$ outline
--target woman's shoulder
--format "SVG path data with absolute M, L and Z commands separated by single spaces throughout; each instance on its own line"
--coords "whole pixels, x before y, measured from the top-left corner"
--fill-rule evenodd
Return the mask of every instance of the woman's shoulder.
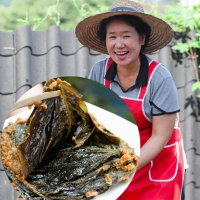
M 108 58 L 105 58 L 101 60 L 96 62 L 93 67 L 94 68 L 100 68 L 101 69 L 105 67 L 108 60 Z
M 90 71 L 90 73 L 88 77 L 90 79 L 94 80 L 98 82 L 103 82 L 104 76 L 105 67 L 107 62 L 108 58 L 105 58 L 95 63 Z
M 172 76 L 170 72 L 164 64 L 160 62 L 156 61 L 157 63 L 158 63 L 153 73 L 153 78 L 157 78 L 165 80 L 164 79 L 172 78 Z M 155 61 L 156 60 L 150 59 L 152 58 L 147 57 L 149 64 L 149 66 L 151 62 Z
M 148 93 L 147 97 L 149 98 L 148 101 L 149 102 L 153 105 L 152 111 L 152 115 L 159 115 L 165 113 L 171 113 L 179 111 L 178 97 L 177 93 L 177 89 L 173 78 L 169 70 L 162 63 L 158 63 L 158 64 L 153 72 L 153 73 L 149 82 Z
M 176 89 L 176 87 L 175 82 L 172 75 L 171 76 L 171 72 L 167 69 L 165 65 L 160 62 L 158 62 L 158 64 L 153 72 L 149 81 L 149 87 L 152 93 L 159 91 L 162 93 L 163 92 L 167 92 L 166 90 L 170 91 L 169 92 L 173 90 L 174 92 Z M 151 62 L 154 60 L 148 60 Z

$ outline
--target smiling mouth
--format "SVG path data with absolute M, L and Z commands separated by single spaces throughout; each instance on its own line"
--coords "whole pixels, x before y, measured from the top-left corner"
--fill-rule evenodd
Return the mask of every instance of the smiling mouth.
M 118 56 L 122 56 L 128 54 L 128 51 L 124 52 L 116 52 L 114 53 Z

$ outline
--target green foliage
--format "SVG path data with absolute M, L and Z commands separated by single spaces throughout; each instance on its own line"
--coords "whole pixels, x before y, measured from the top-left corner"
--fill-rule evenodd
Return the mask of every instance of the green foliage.
M 105 11 L 108 10 L 108 6 L 104 5 L 107 3 L 105 1 L 105 4 L 102 4 L 102 1 L 100 6 L 97 1 L 94 3 L 93 4 L 90 0 L 90 3 L 87 3 L 83 2 L 82 4 L 78 4 L 78 1 L 77 0 L 73 0 L 73 2 L 80 16 L 80 20 L 88 16 L 94 15 Z M 108 0 L 107 2 L 109 2 Z
M 175 43 L 172 48 L 175 52 L 178 52 L 186 55 L 191 61 L 191 65 L 193 66 L 196 78 L 196 82 L 194 83 L 191 90 L 197 93 L 197 97 L 200 97 L 200 81 L 199 74 L 200 74 L 198 65 L 200 61 L 199 54 L 200 56 L 200 3 L 197 4 L 192 6 L 185 6 L 180 3 L 175 6 L 167 6 L 165 9 L 165 13 L 159 15 L 162 19 L 168 22 L 172 27 L 174 31 L 177 38 L 176 42 Z M 155 13 L 155 8 L 154 10 L 154 15 Z
M 29 19 L 28 14 L 24 17 L 26 18 L 17 18 L 16 21 L 17 22 L 20 24 L 26 25 L 30 25 L 31 26 L 33 30 L 38 30 L 40 26 L 42 26 L 44 22 L 45 24 L 47 20 L 49 22 L 47 23 L 58 25 L 59 27 L 60 23 L 60 14 L 58 10 L 58 5 L 59 1 L 56 1 L 58 2 L 54 5 L 49 6 L 46 11 L 46 14 L 43 18 L 39 17 L 30 18 Z
M 44 29 L 51 25 L 56 24 L 60 25 L 59 24 L 60 19 L 59 18 L 58 5 L 59 1 L 53 0 L 43 1 L 45 0 L 25 0 L 27 1 L 21 0 L 12 0 L 11 5 L 8 7 L 1 6 L 0 9 L 1 14 L 5 17 L 1 18 L 0 19 L 0 29 L 4 31 L 8 31 L 13 30 L 22 25 L 30 25 L 34 30 L 39 29 Z
M 112 1 L 110 0 L 101 0 L 101 2 L 94 0 L 47 0 L 12 0 L 11 5 L 8 7 L 0 5 L 0 14 L 5 17 L 0 18 L 0 30 L 4 31 L 8 31 L 13 30 L 22 25 L 29 25 L 35 30 L 43 30 L 47 29 L 50 25 L 60 25 L 61 29 L 68 30 L 73 30 L 78 22 L 85 17 L 94 14 L 101 12 L 106 10 Z
M 199 49 L 200 47 L 200 3 L 189 7 L 184 5 L 180 3 L 175 6 L 166 6 L 165 8 L 165 12 L 161 14 L 160 15 L 157 11 L 158 18 L 159 17 L 168 22 L 169 22 L 173 29 L 175 33 L 182 33 L 182 37 L 185 37 L 186 40 L 182 43 L 182 40 L 181 42 L 177 42 L 173 49 L 176 50 L 180 51 L 181 53 L 185 53 L 189 51 L 191 49 Z
M 192 90 L 193 92 L 197 92 L 197 97 L 200 98 L 200 81 L 196 81 L 192 86 Z

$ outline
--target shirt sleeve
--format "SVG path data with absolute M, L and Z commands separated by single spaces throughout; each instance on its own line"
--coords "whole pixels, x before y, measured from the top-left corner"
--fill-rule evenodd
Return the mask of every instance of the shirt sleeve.
M 88 78 L 92 80 L 96 81 L 103 84 L 104 80 L 104 72 L 106 60 L 102 60 L 98 62 L 94 64 L 94 65 L 90 71 Z
M 88 78 L 95 81 L 99 81 L 97 79 L 98 75 L 97 77 L 98 73 L 98 67 L 95 66 L 98 64 L 96 64 L 91 68 Z
M 178 100 L 177 88 L 176 87 L 173 79 L 170 73 L 167 69 L 163 68 L 161 70 L 157 72 L 156 79 L 156 80 L 152 78 L 151 90 L 151 94 L 150 103 L 152 107 L 152 115 L 154 116 L 158 115 L 175 113 L 180 111 Z

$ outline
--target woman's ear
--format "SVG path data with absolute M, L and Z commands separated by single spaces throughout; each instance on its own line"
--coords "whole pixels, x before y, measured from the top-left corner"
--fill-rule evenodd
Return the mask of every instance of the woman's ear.
M 143 46 L 145 43 L 146 36 L 145 35 L 141 35 L 140 38 L 140 44 Z

